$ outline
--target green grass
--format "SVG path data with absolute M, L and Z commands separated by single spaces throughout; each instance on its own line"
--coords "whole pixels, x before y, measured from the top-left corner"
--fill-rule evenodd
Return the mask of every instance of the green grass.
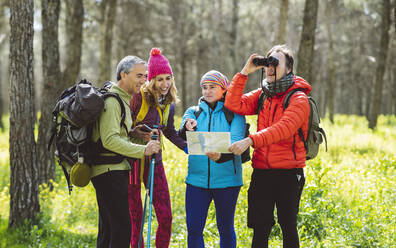
M 327 154 L 322 147 L 318 158 L 308 162 L 305 170 L 306 176 L 306 184 L 304 188 L 300 205 L 299 230 L 301 247 L 395 247 L 396 241 L 396 117 L 392 116 L 380 116 L 377 129 L 373 131 L 367 128 L 367 121 L 362 117 L 337 115 L 333 125 L 326 118 L 322 124 L 327 133 L 329 150 Z M 0 134 L 0 247 L 95 247 L 97 224 L 97 208 L 94 190 L 91 184 L 84 188 L 75 188 L 70 197 L 68 194 L 65 180 L 61 175 L 61 171 L 57 168 L 58 181 L 54 185 L 54 190 L 50 191 L 45 185 L 41 185 L 40 196 L 41 213 L 39 224 L 35 225 L 26 224 L 16 229 L 8 229 L 9 201 L 8 189 L 9 184 L 8 131 Z M 185 185 L 184 181 L 187 171 L 187 156 L 165 140 L 164 163 L 166 169 L 171 196 L 173 212 L 173 227 L 171 247 L 186 247 L 186 229 L 184 203 Z M 238 247 L 250 247 L 252 231 L 246 227 L 247 191 L 250 180 L 251 168 L 247 162 L 244 166 L 244 183 L 238 201 L 235 220 Z M 206 247 L 219 247 L 219 238 L 216 225 L 213 203 L 210 208 L 204 233 Z M 282 247 L 282 235 L 279 225 L 275 225 L 271 234 L 270 247 Z M 256 122 L 255 118 L 248 118 L 250 123 L 255 127 Z M 153 230 L 156 230 L 156 221 L 153 221 Z

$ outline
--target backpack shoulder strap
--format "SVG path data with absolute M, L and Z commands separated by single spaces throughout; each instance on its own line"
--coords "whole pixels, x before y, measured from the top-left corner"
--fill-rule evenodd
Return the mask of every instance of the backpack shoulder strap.
M 226 119 L 229 125 L 231 125 L 232 122 L 234 118 L 234 113 L 223 106 L 222 110 L 224 113 Z M 194 106 L 194 114 L 196 118 L 197 120 L 199 116 L 202 113 L 203 109 L 198 106 Z
M 197 120 L 199 116 L 202 112 L 204 110 L 198 106 L 194 106 L 193 109 L 194 107 L 194 114 L 196 118 Z
M 259 114 L 263 107 L 265 101 L 267 97 L 266 96 L 263 91 L 262 91 L 259 96 L 258 102 L 257 105 L 256 114 Z
M 116 98 L 119 103 L 121 110 L 121 116 L 120 127 L 124 127 L 127 133 L 128 133 L 128 130 L 125 124 L 125 120 L 126 116 L 125 106 L 121 98 L 117 93 L 111 92 L 110 91 L 111 88 L 113 84 L 111 81 L 106 81 L 102 86 L 99 91 L 103 94 L 103 100 L 104 100 L 108 97 L 112 97 Z
M 297 92 L 299 91 L 304 93 L 305 94 L 301 88 L 298 88 L 294 89 L 288 93 L 287 94 L 284 99 L 283 102 L 283 109 L 285 110 L 288 106 L 290 102 L 291 97 Z M 307 149 L 306 139 L 305 138 L 303 132 L 301 128 L 298 129 L 298 134 L 301 140 L 304 144 L 305 149 Z
M 231 125 L 232 122 L 234 118 L 234 113 L 230 110 L 226 108 L 223 106 L 222 110 L 224 113 L 226 119 L 229 125 Z
M 288 93 L 287 94 L 284 99 L 283 102 L 283 109 L 285 110 L 288 106 L 290 102 L 291 97 L 297 92 L 300 91 L 304 93 L 305 94 L 303 91 L 303 89 L 299 88 L 295 88 L 297 89 L 294 89 Z
M 125 129 L 128 134 L 128 128 L 126 126 L 125 121 L 126 115 L 125 106 L 122 100 L 118 94 L 113 92 L 107 92 L 103 94 L 104 101 L 107 97 L 112 97 L 116 98 L 119 103 L 119 104 L 121 108 L 121 117 L 120 126 L 125 128 Z

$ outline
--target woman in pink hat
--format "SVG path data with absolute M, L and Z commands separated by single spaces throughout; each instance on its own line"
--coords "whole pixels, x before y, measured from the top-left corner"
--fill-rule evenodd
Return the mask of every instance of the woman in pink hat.
M 141 88 L 140 92 L 134 95 L 130 103 L 133 123 L 133 130 L 131 133 L 132 138 L 136 138 L 135 142 L 146 143 L 151 139 L 152 132 L 144 132 L 140 130 L 144 123 L 151 128 L 155 128 L 159 130 L 160 140 L 163 133 L 173 144 L 183 150 L 187 150 L 186 142 L 180 137 L 175 129 L 174 124 L 175 103 L 179 101 L 177 95 L 172 69 L 166 57 L 161 54 L 161 50 L 157 48 L 153 48 L 150 53 L 150 57 L 148 63 L 148 82 Z M 156 247 L 161 248 L 168 247 L 170 242 L 172 219 L 170 196 L 166 177 L 162 160 L 161 150 L 155 157 L 154 183 L 153 194 L 153 204 L 158 222 L 158 227 L 156 235 Z M 150 157 L 145 158 L 134 162 L 134 168 L 131 173 L 131 182 L 128 189 L 129 205 L 132 225 L 131 246 L 133 248 L 138 247 L 139 238 L 142 219 L 141 182 L 147 185 L 147 180 L 150 161 Z

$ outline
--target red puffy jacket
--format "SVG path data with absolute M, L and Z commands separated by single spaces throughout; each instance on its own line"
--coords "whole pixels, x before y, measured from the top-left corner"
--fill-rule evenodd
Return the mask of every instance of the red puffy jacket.
M 311 90 L 311 86 L 301 77 L 295 76 L 293 85 L 287 91 L 266 99 L 262 109 L 258 115 L 257 132 L 248 135 L 253 141 L 254 150 L 253 154 L 252 163 L 253 168 L 264 169 L 282 169 L 301 168 L 305 166 L 306 156 L 304 145 L 298 134 L 298 130 L 301 126 L 306 139 L 308 126 L 310 108 L 307 95 Z M 228 90 L 225 105 L 229 110 L 241 115 L 252 115 L 256 114 L 259 96 L 262 90 L 258 89 L 245 94 L 243 92 L 248 77 L 238 72 L 234 77 Z M 297 92 L 291 97 L 289 105 L 284 111 L 283 106 L 283 101 L 288 92 L 297 88 L 301 88 L 304 92 Z

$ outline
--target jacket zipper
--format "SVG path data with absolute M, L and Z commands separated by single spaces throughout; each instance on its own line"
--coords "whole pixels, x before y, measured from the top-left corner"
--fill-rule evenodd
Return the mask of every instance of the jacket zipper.
M 272 102 L 272 97 L 270 100 L 269 113 L 271 112 Z M 267 126 L 268 128 L 270 123 L 268 122 L 270 122 L 270 118 L 268 118 L 267 122 Z
M 295 145 L 296 145 L 295 135 L 293 135 L 293 144 L 292 148 L 294 156 L 294 159 L 297 160 L 296 157 Z
M 268 169 L 271 169 L 271 167 L 269 163 L 269 150 L 270 146 L 267 146 L 266 163 L 267 161 Z M 271 113 L 272 102 L 272 98 L 270 98 L 270 100 L 269 113 Z M 269 116 L 267 123 L 267 127 L 271 126 L 269 125 L 270 123 L 269 124 L 270 120 L 270 118 Z
M 210 160 L 208 157 L 208 190 L 210 187 Z M 212 110 L 212 113 L 210 107 L 209 109 L 209 121 L 208 132 L 210 132 L 211 122 L 211 116 L 213 112 Z
M 275 115 L 278 105 L 279 104 L 275 105 L 275 108 L 273 113 L 272 122 L 273 124 Z

